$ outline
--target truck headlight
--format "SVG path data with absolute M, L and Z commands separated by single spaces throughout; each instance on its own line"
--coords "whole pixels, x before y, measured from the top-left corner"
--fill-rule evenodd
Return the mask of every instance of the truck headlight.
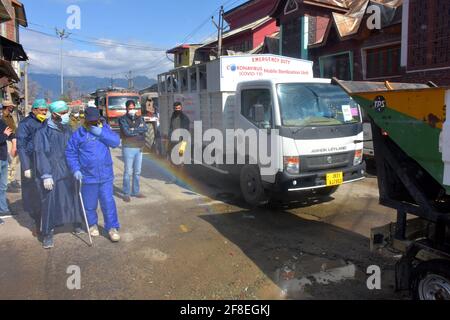
M 300 158 L 298 157 L 284 157 L 284 169 L 287 173 L 292 174 L 299 174 L 300 172 Z
M 354 162 L 354 166 L 357 166 L 361 164 L 363 160 L 363 150 L 356 150 L 355 153 Z

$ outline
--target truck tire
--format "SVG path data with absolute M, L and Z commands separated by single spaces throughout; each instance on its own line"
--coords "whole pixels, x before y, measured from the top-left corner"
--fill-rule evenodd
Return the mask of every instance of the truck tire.
M 245 200 L 249 205 L 253 207 L 257 207 L 265 205 L 269 202 L 269 198 L 263 186 L 259 170 L 257 166 L 247 165 L 241 169 L 240 178 L 240 185 L 241 191 Z
M 432 260 L 430 261 L 420 263 L 412 272 L 411 277 L 411 289 L 414 300 L 450 300 L 450 261 L 446 260 Z
M 340 186 L 336 186 L 334 187 L 328 187 L 317 189 L 314 191 L 316 195 L 323 197 L 327 197 L 332 195 L 338 191 L 339 187 Z

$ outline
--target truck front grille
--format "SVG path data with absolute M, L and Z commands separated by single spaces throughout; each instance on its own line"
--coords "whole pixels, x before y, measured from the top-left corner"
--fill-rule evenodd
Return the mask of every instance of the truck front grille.
M 353 163 L 354 157 L 354 152 L 349 152 L 345 153 L 335 154 L 315 156 L 303 157 L 301 159 L 301 172 L 307 172 L 319 170 L 323 170 L 346 167 Z

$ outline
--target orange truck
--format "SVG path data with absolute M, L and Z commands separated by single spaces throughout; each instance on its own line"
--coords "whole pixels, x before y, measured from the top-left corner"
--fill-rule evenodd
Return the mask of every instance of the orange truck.
M 91 95 L 95 98 L 95 103 L 99 110 L 101 115 L 107 120 L 112 129 L 119 130 L 119 118 L 126 114 L 126 103 L 129 99 L 135 101 L 138 110 L 138 115 L 141 115 L 140 96 L 138 92 L 132 90 L 115 88 L 115 89 L 107 88 L 109 89 L 100 89 Z

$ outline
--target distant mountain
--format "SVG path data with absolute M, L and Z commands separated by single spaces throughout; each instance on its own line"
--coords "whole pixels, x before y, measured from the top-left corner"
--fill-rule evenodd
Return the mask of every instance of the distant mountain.
M 58 99 L 60 96 L 60 76 L 55 74 L 30 74 L 29 79 L 30 95 L 34 98 L 48 98 L 52 100 Z M 86 95 L 95 91 L 99 88 L 105 88 L 111 86 L 111 79 L 88 76 L 72 77 L 68 76 L 64 78 L 65 90 L 65 94 L 69 95 L 74 99 L 78 98 L 82 95 Z M 134 78 L 134 86 L 136 90 L 140 90 L 156 84 L 156 80 L 143 76 L 138 76 Z M 128 87 L 128 79 L 114 79 L 114 86 L 126 88 Z

